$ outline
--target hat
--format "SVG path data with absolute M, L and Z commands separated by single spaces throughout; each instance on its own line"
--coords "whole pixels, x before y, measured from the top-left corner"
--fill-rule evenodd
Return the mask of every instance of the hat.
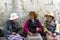
M 11 12 L 10 17 L 9 19 L 12 20 L 17 19 L 19 17 L 16 13 L 12 13 Z
M 47 12 L 45 15 L 45 17 L 50 16 L 54 17 L 53 13 L 51 12 Z

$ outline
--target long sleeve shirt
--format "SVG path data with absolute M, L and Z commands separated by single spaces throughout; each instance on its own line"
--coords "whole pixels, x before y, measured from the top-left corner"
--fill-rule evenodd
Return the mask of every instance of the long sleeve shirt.
M 29 20 L 27 20 L 24 26 L 24 29 L 25 33 L 28 33 L 29 29 L 28 30 L 29 25 L 28 27 L 29 23 Z M 38 21 L 38 26 L 40 30 L 38 31 L 42 32 L 43 30 L 43 28 L 39 20 Z

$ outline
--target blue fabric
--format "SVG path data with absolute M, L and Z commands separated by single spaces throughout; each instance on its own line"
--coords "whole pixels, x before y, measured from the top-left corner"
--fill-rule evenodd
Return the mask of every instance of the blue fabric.
M 17 32 L 15 35 L 11 35 L 7 38 L 10 40 L 22 40 L 22 38 Z
M 53 27 L 48 27 L 47 29 L 53 33 L 55 32 L 55 28 Z
M 5 35 L 6 36 L 8 37 L 10 34 L 11 36 L 12 30 L 11 32 L 12 28 L 12 24 L 11 20 L 7 20 L 9 21 L 6 21 L 4 25 L 4 30 L 3 28 Z M 19 29 L 19 23 L 17 22 L 16 21 L 14 27 L 17 29 Z

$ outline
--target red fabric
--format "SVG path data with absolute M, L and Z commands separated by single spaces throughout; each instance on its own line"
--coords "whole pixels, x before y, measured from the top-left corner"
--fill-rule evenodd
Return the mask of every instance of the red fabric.
M 40 28 L 40 32 L 44 31 L 43 30 L 43 28 L 39 20 L 38 23 L 38 27 Z

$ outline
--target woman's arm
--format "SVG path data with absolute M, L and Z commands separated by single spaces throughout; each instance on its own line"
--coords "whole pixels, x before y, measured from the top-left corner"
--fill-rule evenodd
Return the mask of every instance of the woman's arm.
M 38 24 L 40 32 L 43 32 L 43 28 L 39 20 L 38 19 Z
M 46 24 L 44 21 L 44 32 L 46 32 L 47 31 Z
M 11 34 L 10 30 L 8 30 L 9 27 L 7 21 L 6 23 L 5 21 L 3 30 L 6 37 L 10 32 Z
M 59 33 L 59 25 L 60 25 L 56 20 L 56 28 L 55 32 L 58 33 Z
M 24 30 L 26 34 L 27 33 L 29 32 L 28 27 L 28 22 L 27 20 L 24 26 Z

